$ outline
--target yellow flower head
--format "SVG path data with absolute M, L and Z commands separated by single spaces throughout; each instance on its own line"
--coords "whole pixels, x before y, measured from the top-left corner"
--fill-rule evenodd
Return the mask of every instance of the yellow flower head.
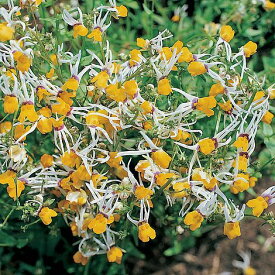
M 145 199 L 150 199 L 150 198 L 153 193 L 152 189 L 146 188 L 143 186 L 138 186 L 135 191 L 135 195 L 138 200 Z
M 75 76 L 73 76 L 67 80 L 61 88 L 61 89 L 65 91 L 66 90 L 68 89 L 76 91 L 77 90 L 79 86 L 79 82 L 77 77 Z
M 206 116 L 210 117 L 210 116 L 214 115 L 214 111 L 211 109 L 216 107 L 217 103 L 216 99 L 212 96 L 208 96 L 210 97 L 204 97 L 200 98 L 199 97 L 197 101 L 193 103 L 193 107 L 200 111 L 201 111 L 206 114 Z
M 229 239 L 233 239 L 237 237 L 241 236 L 241 234 L 239 222 L 228 222 L 224 224 L 224 235 L 226 235 Z
M 23 124 L 20 124 L 15 126 L 14 134 L 14 138 L 17 140 L 23 135 L 30 130 L 31 126 L 27 126 L 26 129 Z M 22 142 L 26 140 L 26 136 L 24 137 L 20 140 Z
M 246 205 L 251 208 L 252 208 L 252 212 L 254 216 L 259 217 L 266 208 L 268 208 L 268 202 L 267 204 L 268 197 L 265 197 L 259 196 L 255 199 L 252 199 L 247 202 Z
M 98 27 L 96 28 L 94 28 L 91 33 L 87 36 L 88 38 L 92 39 L 97 42 L 102 42 L 102 34 L 103 34 L 102 30 Z
M 244 152 L 246 152 L 248 150 L 249 142 L 249 138 L 247 134 L 241 134 L 232 145 L 235 146 L 235 147 L 240 149 Z
M 15 200 L 20 196 L 22 192 L 25 188 L 25 182 L 21 181 L 22 180 L 17 180 L 16 183 L 14 181 L 9 183 L 7 189 L 8 195 Z
M 152 104 L 148 101 L 144 101 L 140 106 L 142 109 L 144 114 L 152 113 L 153 112 L 153 108 Z
M 168 180 L 172 178 L 176 178 L 176 174 L 172 173 L 160 173 L 155 176 L 156 180 L 156 184 L 160 186 L 162 186 L 166 184 Z
M 75 167 L 79 167 L 79 166 L 81 162 L 81 158 L 72 150 L 67 152 L 66 152 L 61 156 L 61 160 L 62 164 L 67 166 L 71 168 Z
M 38 115 L 35 110 L 34 105 L 33 103 L 25 102 L 27 103 L 23 103 L 23 105 L 21 107 L 20 116 L 19 114 L 18 121 L 21 122 L 21 123 L 26 121 L 27 120 L 31 121 L 29 122 L 34 122 L 38 120 Z
M 247 171 L 248 163 L 248 154 L 245 152 L 241 152 L 239 155 L 238 159 L 233 162 L 232 166 L 235 167 L 236 167 L 236 163 L 238 163 L 238 170 L 241 170 L 245 172 Z
M 220 31 L 220 37 L 227 42 L 229 42 L 233 39 L 235 32 L 232 28 L 231 26 L 227 25 L 224 26 L 223 25 Z
M 232 193 L 236 194 L 240 192 L 242 192 L 248 189 L 249 187 L 249 175 L 247 174 L 239 173 L 238 175 L 237 173 L 237 178 L 239 178 L 240 179 L 236 179 L 230 189 Z
M 0 134 L 5 134 L 11 130 L 12 128 L 12 123 L 9 121 L 5 121 L 1 123 L 0 124 Z
M 176 198 L 183 198 L 188 196 L 188 190 L 190 190 L 190 184 L 187 182 L 178 182 L 174 183 L 172 187 L 173 187 L 174 192 L 172 194 L 173 197 Z
M 251 41 L 250 41 L 243 46 L 244 53 L 246 57 L 250 57 L 252 55 L 256 53 L 257 49 L 257 44 Z
M 128 13 L 128 9 L 123 5 L 119 6 L 114 7 L 116 8 L 118 17 L 127 17 Z
M 189 226 L 190 226 L 190 230 L 194 231 L 195 230 L 199 228 L 204 219 L 202 215 L 197 211 L 196 210 L 191 212 L 190 212 L 186 215 L 184 219 L 184 223 Z
M 113 246 L 113 247 L 109 248 L 111 249 L 107 251 L 107 258 L 109 262 L 115 262 L 119 264 L 121 263 L 122 258 L 123 254 L 121 249 L 118 247 Z
M 200 140 L 198 143 L 199 147 L 199 151 L 206 155 L 209 155 L 210 154 L 216 149 L 217 145 L 217 141 L 214 139 L 207 138 Z
M 205 66 L 202 62 L 194 61 L 189 64 L 187 69 L 188 71 L 191 75 L 191 76 L 195 76 L 203 74 L 207 72 L 207 68 Z
M 42 165 L 44 168 L 51 167 L 53 164 L 53 160 L 54 162 L 53 156 L 46 154 L 45 154 L 41 156 L 40 161 Z
M 213 84 L 210 89 L 209 94 L 209 96 L 214 96 L 214 97 L 218 95 L 219 94 L 224 94 L 225 90 L 221 83 L 215 83 L 217 84 Z
M 167 168 L 168 168 L 172 159 L 167 153 L 162 150 L 157 150 L 159 151 L 152 152 L 152 154 L 151 156 L 153 160 L 156 164 L 162 168 L 166 169 Z
M 172 90 L 169 79 L 165 78 L 164 78 L 160 80 L 159 79 L 158 86 L 158 93 L 161 95 L 169 95 L 172 91 Z
M 139 50 L 135 49 L 131 51 L 130 52 L 130 58 L 129 63 L 130 67 L 133 67 L 134 66 L 141 61 L 141 52 Z
M 75 24 L 73 27 L 73 37 L 76 38 L 79 36 L 86 36 L 88 34 L 88 30 L 84 25 L 80 24 Z
M 91 82 L 94 83 L 97 88 L 106 88 L 108 85 L 108 81 L 110 77 L 106 71 L 101 71 L 101 72 L 96 75 L 96 76 L 91 79 Z
M 4 98 L 4 112 L 8 114 L 12 114 L 18 110 L 19 106 L 17 97 L 16 97 L 12 95 L 6 95 Z
M 115 168 L 119 168 L 120 166 L 121 161 L 122 163 L 122 158 L 121 156 L 117 156 L 118 153 L 116 152 L 110 152 L 109 155 L 110 157 L 108 161 L 107 160 L 107 164 L 111 167 Z
M 0 42 L 5 42 L 9 40 L 13 39 L 14 34 L 15 30 L 11 27 L 7 26 L 7 23 L 0 23 Z
M 136 42 L 137 40 L 137 46 L 142 48 L 145 49 L 149 46 L 149 41 L 142 38 L 137 38 Z
M 88 226 L 89 229 L 92 229 L 95 234 L 99 234 L 104 233 L 107 229 L 107 224 L 109 223 L 108 218 L 103 215 L 103 214 L 100 213 L 96 215 L 96 217 L 91 220 Z
M 82 253 L 78 251 L 79 252 L 77 252 L 73 255 L 73 259 L 75 263 L 81 263 L 79 264 L 86 265 L 88 263 L 88 259 L 90 259 L 84 256 L 83 255 Z
M 232 114 L 231 113 L 233 109 L 233 107 L 229 99 L 228 101 L 227 101 L 223 103 L 218 103 L 218 104 L 222 110 L 228 114 Z
M 271 124 L 272 120 L 273 120 L 274 116 L 271 112 L 267 111 L 266 112 L 262 118 L 262 121 L 267 124 Z
M 45 225 L 49 225 L 52 221 L 52 217 L 56 217 L 57 215 L 57 213 L 53 210 L 47 207 L 44 207 L 40 210 L 39 215 L 39 216 L 42 221 Z
M 183 47 L 180 52 L 181 52 L 181 54 L 178 60 L 179 63 L 184 62 L 190 63 L 190 62 L 194 61 L 193 55 L 191 51 L 186 47 Z
M 126 94 L 124 89 L 123 88 L 119 88 L 119 84 L 118 82 L 114 84 L 110 84 L 106 89 L 106 93 L 108 96 L 108 97 L 117 102 L 122 102 L 126 100 Z
M 155 239 L 156 235 L 156 233 L 154 229 L 147 223 L 145 222 L 138 226 L 138 235 L 139 239 L 143 242 L 147 242 L 151 239 Z
M 14 60 L 17 62 L 16 68 L 20 71 L 24 73 L 25 72 L 29 70 L 32 61 L 30 57 L 29 57 L 23 53 L 19 51 L 17 51 L 13 53 Z
M 124 83 L 123 85 L 125 94 L 131 99 L 133 99 L 137 94 L 139 89 L 138 86 L 137 82 L 134 80 L 130 80 L 125 82 Z
M 268 11 L 275 9 L 275 3 L 268 0 L 265 0 L 264 5 L 264 9 Z

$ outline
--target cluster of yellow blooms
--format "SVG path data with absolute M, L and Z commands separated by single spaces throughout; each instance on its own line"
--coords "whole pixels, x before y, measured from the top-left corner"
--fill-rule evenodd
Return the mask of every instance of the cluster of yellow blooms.
M 109 6 L 101 6 L 91 12 L 93 23 L 87 21 L 79 8 L 63 12 L 64 26 L 71 25 L 73 30 L 66 32 L 74 39 L 85 41 L 88 48 L 82 47 L 76 52 L 64 50 L 66 43 L 48 51 L 41 42 L 38 30 L 32 29 L 30 23 L 22 21 L 21 14 L 32 13 L 42 1 L 22 1 L 21 6 L 16 6 L 9 0 L 9 8 L 0 8 L 0 82 L 1 104 L 0 143 L 1 160 L 0 183 L 7 186 L 7 194 L 16 201 L 24 192 L 27 198 L 25 205 L 33 204 L 36 208 L 35 214 L 46 225 L 51 224 L 54 217 L 62 215 L 71 229 L 73 235 L 80 238 L 78 250 L 73 257 L 74 261 L 86 265 L 90 256 L 105 253 L 109 262 L 121 262 L 124 250 L 118 246 L 120 231 L 127 230 L 125 220 L 129 221 L 137 227 L 139 240 L 146 242 L 156 238 L 156 233 L 149 223 L 150 211 L 154 208 L 153 200 L 160 193 L 165 195 L 168 205 L 181 204 L 180 215 L 184 224 L 192 230 L 198 229 L 210 216 L 224 216 L 224 234 L 231 239 L 241 236 L 240 221 L 244 216 L 245 204 L 240 209 L 226 197 L 227 192 L 237 194 L 255 186 L 257 179 L 249 172 L 250 157 L 255 147 L 255 136 L 260 122 L 270 124 L 274 116 L 269 110 L 269 99 L 275 99 L 275 89 L 263 87 L 246 65 L 247 59 L 257 52 L 257 44 L 250 40 L 233 54 L 230 43 L 236 32 L 228 25 L 222 26 L 216 40 L 216 48 L 208 53 L 194 53 L 181 41 L 177 41 L 171 46 L 164 46 L 172 35 L 165 30 L 150 40 L 137 37 L 137 47 L 114 60 L 106 34 L 112 20 L 126 17 L 128 12 L 126 6 L 119 6 L 112 0 Z M 259 196 L 247 202 L 254 216 L 259 217 L 266 208 L 275 201 L 275 187 L 272 186 Z M 185 83 L 175 84 L 173 80 L 179 73 L 191 80 L 201 75 L 208 94 L 200 98 L 192 91 L 185 92 L 180 88 Z M 212 135 L 207 137 L 199 120 L 207 121 L 215 117 Z M 46 142 L 39 148 L 34 144 L 30 147 L 29 137 L 52 141 L 52 148 Z M 100 49 L 100 58 L 91 48 Z M 41 67 L 42 62 L 47 67 L 47 71 Z M 39 161 L 35 161 L 37 154 L 41 156 Z

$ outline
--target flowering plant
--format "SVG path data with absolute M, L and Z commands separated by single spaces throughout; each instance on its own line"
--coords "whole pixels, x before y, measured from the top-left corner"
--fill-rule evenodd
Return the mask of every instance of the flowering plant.
M 224 233 L 230 240 L 241 235 L 240 223 L 244 216 L 251 214 L 259 218 L 265 209 L 275 202 L 275 185 L 242 205 L 238 205 L 233 197 L 254 187 L 257 179 L 254 175 L 256 171 L 250 167 L 252 153 L 255 149 L 255 139 L 260 123 L 270 124 L 274 116 L 269 110 L 269 101 L 275 98 L 273 85 L 268 87 L 247 65 L 249 58 L 257 52 L 257 44 L 251 41 L 232 49 L 230 44 L 235 35 L 235 30 L 229 25 L 222 25 L 217 34 L 208 37 L 209 45 L 194 52 L 180 40 L 176 41 L 167 29 L 148 39 L 137 38 L 135 46 L 130 51 L 119 53 L 113 50 L 107 36 L 113 20 L 124 20 L 128 12 L 126 7 L 110 0 L 109 6 L 100 6 L 83 15 L 80 8 L 63 9 L 62 14 L 53 13 L 56 37 L 39 28 L 37 10 L 42 1 L 21 1 L 19 6 L 10 0 L 7 7 L 0 9 L 0 62 L 1 117 L 0 132 L 1 168 L 0 183 L 6 188 L 8 196 L 17 203 L 14 209 L 23 210 L 23 218 L 27 220 L 36 217 L 46 225 L 51 224 L 58 215 L 62 216 L 74 235 L 78 237 L 78 248 L 73 257 L 74 261 L 85 265 L 91 256 L 106 253 L 108 261 L 120 263 L 126 251 L 121 244 L 129 232 L 128 227 L 133 226 L 140 241 L 147 242 L 156 237 L 156 231 L 150 224 L 150 215 L 160 196 L 164 196 L 169 207 L 179 209 L 180 224 L 193 231 L 201 227 L 205 223 L 220 219 L 224 220 Z M 175 14 L 172 20 L 177 22 L 179 14 Z

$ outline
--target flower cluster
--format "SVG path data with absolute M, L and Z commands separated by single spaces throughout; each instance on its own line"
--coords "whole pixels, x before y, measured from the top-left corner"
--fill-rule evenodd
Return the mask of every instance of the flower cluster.
M 127 8 L 110 0 L 110 5 L 97 7 L 88 14 L 83 14 L 79 8 L 69 10 L 64 9 L 61 22 L 71 43 L 59 41 L 51 47 L 42 43 L 48 37 L 29 21 L 24 19 L 26 14 L 32 14 L 37 20 L 36 8 L 42 2 L 28 0 L 17 6 L 10 0 L 8 8 L 0 8 L 0 65 L 1 117 L 0 130 L 1 173 L 0 183 L 6 186 L 9 197 L 17 201 L 25 194 L 27 198 L 24 205 L 32 205 L 35 209 L 33 215 L 38 216 L 45 225 L 49 225 L 57 215 L 62 215 L 74 235 L 79 237 L 78 250 L 73 257 L 75 262 L 85 265 L 91 256 L 105 253 L 109 262 L 120 263 L 125 252 L 118 244 L 124 238 L 130 223 L 137 228 L 138 239 L 146 243 L 157 236 L 150 223 L 150 213 L 158 201 L 154 199 L 161 195 L 165 196 L 169 206 L 181 205 L 180 215 L 183 223 L 192 230 L 196 230 L 206 221 L 218 216 L 224 219 L 224 234 L 231 239 L 241 236 L 240 223 L 245 214 L 245 205 L 240 207 L 228 197 L 228 193 L 238 194 L 254 187 L 257 180 L 250 171 L 251 156 L 255 148 L 255 137 L 260 123 L 270 124 L 274 115 L 269 111 L 269 99 L 275 99 L 275 90 L 271 87 L 267 88 L 247 66 L 248 59 L 257 52 L 257 44 L 250 40 L 234 52 L 229 44 L 236 34 L 230 25 L 224 25 L 214 38 L 215 44 L 196 54 L 181 41 L 175 41 L 167 29 L 150 39 L 137 38 L 136 47 L 128 52 L 119 54 L 112 51 L 107 35 L 111 22 L 127 16 Z M 256 198 L 248 201 L 247 206 L 257 218 L 270 205 L 275 202 L 275 185 Z M 193 90 L 184 91 L 186 82 L 201 80 L 200 87 L 193 86 Z M 172 21 L 177 21 L 179 15 L 175 15 Z M 75 45 L 72 51 L 70 44 Z

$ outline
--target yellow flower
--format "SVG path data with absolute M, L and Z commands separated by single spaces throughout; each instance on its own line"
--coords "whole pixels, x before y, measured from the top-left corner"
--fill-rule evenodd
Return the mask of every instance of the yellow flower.
M 154 153 L 153 151 L 151 156 L 153 160 L 156 164 L 162 168 L 166 169 L 167 168 L 168 168 L 172 159 L 167 153 L 162 150 L 160 150 L 155 152 Z
M 64 100 L 59 97 L 57 97 L 56 100 L 58 103 L 52 105 L 52 112 L 57 114 L 65 116 L 69 113 L 71 109 L 70 105 L 65 102 Z
M 67 166 L 71 168 L 75 167 L 79 167 L 79 166 L 81 162 L 81 158 L 72 150 L 70 152 L 68 151 L 64 153 L 61 157 L 61 160 L 62 164 Z
M 88 262 L 89 258 L 86 257 L 82 255 L 82 253 L 78 251 L 79 252 L 77 252 L 73 255 L 73 259 L 75 263 L 81 263 L 79 264 L 86 265 Z
M 52 221 L 52 217 L 56 217 L 57 215 L 57 213 L 53 210 L 47 207 L 44 207 L 40 210 L 39 215 L 39 216 L 42 221 L 45 225 L 49 225 Z
M 252 212 L 254 216 L 259 217 L 266 208 L 268 208 L 268 202 L 267 204 L 268 197 L 265 197 L 259 196 L 255 199 L 252 199 L 247 202 L 246 205 L 251 208 L 252 208 Z
M 144 101 L 140 106 L 143 110 L 143 113 L 146 114 L 151 113 L 153 112 L 153 108 L 152 104 L 148 101 Z
M 51 54 L 50 57 L 50 59 L 54 66 L 55 64 L 55 66 L 58 65 L 58 58 L 56 54 Z
M 248 189 L 249 187 L 249 175 L 241 173 L 238 173 L 236 177 L 241 179 L 239 179 L 235 180 L 233 184 L 230 189 L 232 193 L 236 194 L 240 192 L 242 192 Z
M 37 124 L 37 129 L 38 129 L 40 133 L 44 134 L 48 133 L 52 131 L 53 125 L 52 118 L 48 118 L 44 117 L 40 119 Z
M 180 143 L 188 144 L 188 145 L 192 144 L 192 137 L 190 133 L 182 130 L 180 129 L 179 129 L 177 134 L 178 135 L 174 136 L 175 134 L 173 130 L 171 133 L 171 139 L 178 141 L 182 142 Z
M 268 11 L 275 9 L 275 3 L 272 2 L 268 0 L 265 0 L 264 4 L 264 8 Z
M 122 102 L 126 100 L 126 94 L 124 89 L 123 88 L 119 88 L 119 84 L 118 82 L 114 84 L 110 84 L 106 89 L 106 93 L 108 96 L 108 97 L 117 102 Z
M 117 11 L 119 17 L 127 17 L 128 13 L 128 9 L 123 5 L 119 6 L 117 6 L 115 7 Z
M 109 154 L 110 158 L 107 162 L 107 164 L 111 167 L 115 168 L 119 168 L 120 164 L 122 161 L 122 157 L 116 155 L 119 153 L 115 152 L 110 152 Z
M 100 213 L 96 215 L 96 217 L 91 220 L 88 226 L 88 228 L 93 230 L 94 233 L 99 234 L 100 234 L 105 232 L 107 228 L 107 224 L 111 223 L 110 222 L 103 214 Z
M 16 184 L 14 181 L 9 183 L 7 189 L 8 195 L 15 200 L 20 196 L 22 192 L 25 188 L 25 182 L 18 180 L 17 179 Z
M 179 15 L 175 15 L 170 19 L 174 22 L 179 22 L 180 20 L 180 16 Z
M 100 28 L 96 28 L 92 30 L 92 31 L 87 37 L 92 39 L 97 42 L 102 42 L 102 32 Z
M 190 190 L 190 184 L 187 182 L 177 182 L 172 186 L 174 191 L 172 194 L 173 197 L 178 198 L 182 198 L 188 196 L 188 190 Z
M 223 111 L 229 114 L 232 112 L 233 107 L 229 99 L 228 101 L 227 101 L 223 103 L 218 103 L 218 104 Z
M 209 96 L 209 97 L 198 98 L 198 101 L 194 103 L 193 102 L 193 106 L 198 110 L 201 111 L 206 114 L 206 116 L 210 117 L 210 116 L 214 115 L 214 110 L 213 112 L 212 108 L 215 108 L 217 104 L 217 102 L 213 96 Z
M 12 170 L 8 169 L 10 170 L 8 170 L 5 172 L 1 174 L 0 175 L 0 184 L 14 184 L 14 180 L 16 176 L 16 172 Z
M 108 84 L 109 76 L 107 72 L 105 71 L 101 71 L 101 72 L 96 75 L 96 76 L 91 79 L 91 82 L 94 83 L 97 88 L 106 88 Z
M 103 128 L 103 125 L 107 123 L 108 122 L 108 118 L 101 116 L 100 114 L 108 115 L 108 112 L 105 110 L 100 110 L 97 112 L 93 111 L 89 111 L 86 117 L 85 116 L 86 122 L 86 124 L 90 126 L 100 127 Z
M 35 104 L 29 103 L 24 103 L 21 107 L 20 116 L 19 114 L 18 121 L 21 122 L 21 123 L 26 121 L 27 120 L 31 121 L 29 122 L 34 122 L 38 120 L 38 115 L 35 110 L 34 105 Z
M 172 87 L 171 89 L 170 81 L 166 78 L 162 78 L 164 79 L 159 80 L 158 85 L 158 93 L 161 95 L 169 95 L 172 91 Z
M 77 78 L 78 77 L 72 77 L 68 79 L 61 88 L 64 91 L 68 89 L 73 90 L 77 90 L 79 86 L 79 82 Z
M 238 160 L 238 170 L 241 170 L 245 172 L 247 171 L 248 161 L 248 157 L 247 153 L 243 152 L 244 153 L 240 153 Z M 235 160 L 232 165 L 232 167 L 236 167 L 237 160 Z
M 249 266 L 243 270 L 244 274 L 245 275 L 256 275 L 256 270 L 253 268 Z
M 5 42 L 9 40 L 13 39 L 14 34 L 15 30 L 11 27 L 7 26 L 7 25 L 6 21 L 5 23 L 0 23 L 0 42 Z
M 145 199 L 150 199 L 150 198 L 153 193 L 152 189 L 146 188 L 143 186 L 138 186 L 135 191 L 135 195 L 138 200 Z
M 209 94 L 209 96 L 217 96 L 219 94 L 224 94 L 225 89 L 224 88 L 221 83 L 215 83 L 217 84 L 213 84 L 210 89 Z
M 1 123 L 0 124 L 0 134 L 4 134 L 8 132 L 12 129 L 12 123 L 9 121 L 5 121 Z
M 259 104 L 263 102 L 265 94 L 263 91 L 259 91 L 255 94 L 255 98 L 254 96 L 253 102 L 258 101 L 257 105 L 258 104 Z M 261 99 L 263 100 L 260 100 Z
M 139 239 L 143 242 L 147 242 L 151 239 L 155 239 L 156 235 L 156 233 L 154 229 L 147 223 L 145 222 L 138 226 L 138 235 Z
M 222 25 L 220 32 L 220 37 L 227 42 L 229 42 L 233 39 L 235 32 L 232 28 L 231 26 L 227 25 L 223 26 Z
M 76 38 L 79 36 L 86 36 L 88 34 L 88 30 L 84 25 L 80 24 L 77 24 L 73 26 L 73 37 Z
M 133 67 L 134 66 L 141 61 L 141 52 L 139 50 L 135 49 L 131 51 L 130 52 L 130 58 L 129 63 L 130 67 Z
M 14 138 L 17 140 L 23 135 L 30 130 L 31 126 L 27 126 L 25 129 L 23 124 L 20 124 L 15 126 L 14 134 Z M 26 140 L 26 135 L 25 137 L 21 139 L 21 143 L 22 142 Z
M 188 71 L 191 75 L 191 76 L 195 76 L 203 74 L 207 72 L 207 70 L 205 66 L 202 62 L 194 61 L 189 64 L 187 69 Z
M 244 53 L 246 57 L 250 57 L 252 55 L 256 53 L 257 49 L 257 44 L 251 41 L 250 41 L 243 46 Z
M 198 143 L 199 147 L 199 151 L 206 155 L 208 155 L 212 153 L 216 148 L 216 143 L 217 143 L 215 139 L 206 138 L 201 140 Z
M 249 185 L 250 187 L 254 187 L 255 186 L 258 179 L 255 177 L 249 177 Z
M 266 112 L 262 118 L 262 121 L 267 124 L 271 124 L 272 121 L 274 116 L 271 112 L 267 111 Z
M 183 47 L 180 52 L 181 52 L 181 54 L 178 60 L 179 63 L 184 62 L 188 62 L 188 63 L 192 61 L 194 61 L 193 55 L 192 53 L 187 47 Z
M 42 165 L 44 168 L 51 167 L 53 164 L 53 157 L 51 155 L 45 154 L 41 156 L 40 161 Z
M 136 81 L 134 80 L 130 80 L 125 82 L 124 83 L 123 85 L 125 94 L 131 99 L 135 98 L 134 97 L 138 92 L 138 85 Z
M 113 246 L 113 247 L 109 248 L 111 249 L 107 251 L 107 258 L 109 262 L 115 262 L 119 264 L 121 263 L 122 258 L 123 254 L 121 249 L 118 247 Z
M 20 71 L 24 73 L 24 72 L 28 71 L 31 65 L 32 60 L 31 59 L 31 58 L 21 52 L 17 51 L 13 53 L 14 59 L 17 63 L 16 68 Z
M 12 95 L 6 95 L 4 98 L 4 112 L 8 114 L 12 114 L 17 111 L 19 107 L 18 102 L 18 101 L 17 97 L 16 97 Z
M 244 152 L 246 152 L 248 149 L 249 144 L 248 135 L 244 134 L 242 135 L 240 135 L 237 139 L 232 145 L 232 146 L 236 146 L 235 147 L 240 149 Z
M 169 179 L 174 178 L 177 176 L 173 173 L 160 173 L 155 176 L 156 180 L 156 184 L 160 186 L 162 186 L 166 184 Z
M 146 39 L 141 38 L 137 38 L 137 46 L 143 48 L 147 48 L 148 46 L 148 41 L 144 40 Z
M 49 79 L 53 77 L 55 72 L 54 68 L 51 68 L 49 72 L 46 73 L 46 77 Z
M 38 88 L 37 86 L 36 93 L 38 97 L 39 103 L 43 98 L 44 100 L 47 96 L 51 95 L 50 92 L 49 92 L 44 88 L 41 86 L 39 86 Z
M 241 236 L 241 234 L 239 222 L 228 222 L 224 224 L 224 235 L 226 235 L 229 239 L 233 239 L 237 237 Z
M 190 212 L 186 215 L 184 219 L 184 223 L 189 226 L 190 226 L 190 230 L 194 231 L 195 230 L 199 228 L 204 219 L 202 215 L 197 211 L 196 210 L 191 212 Z

